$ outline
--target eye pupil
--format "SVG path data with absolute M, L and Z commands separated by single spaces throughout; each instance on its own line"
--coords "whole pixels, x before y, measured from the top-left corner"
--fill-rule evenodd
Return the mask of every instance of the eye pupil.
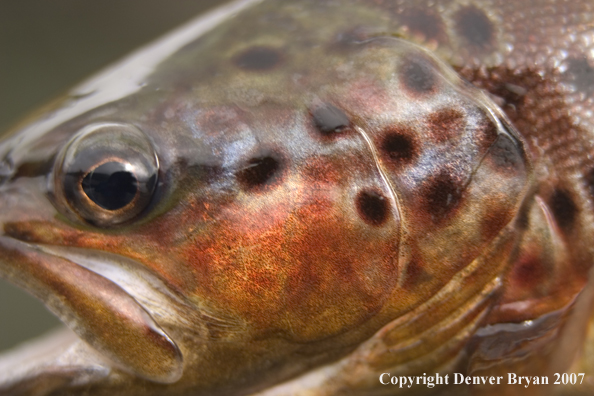
M 124 164 L 117 162 L 107 162 L 94 169 L 85 176 L 82 181 L 82 188 L 87 197 L 99 206 L 108 210 L 117 210 L 122 208 L 131 203 L 138 191 L 138 181 L 133 173 L 126 170 Z

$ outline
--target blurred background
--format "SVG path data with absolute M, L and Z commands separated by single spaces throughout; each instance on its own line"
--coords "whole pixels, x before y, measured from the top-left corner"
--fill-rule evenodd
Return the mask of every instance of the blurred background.
M 120 58 L 139 46 L 152 40 L 210 8 L 225 1 L 219 0 L 61 0 L 0 0 L 0 134 L 34 109 L 62 93 L 85 78 Z M 0 352 L 59 325 L 59 321 L 50 314 L 37 300 L 0 279 Z

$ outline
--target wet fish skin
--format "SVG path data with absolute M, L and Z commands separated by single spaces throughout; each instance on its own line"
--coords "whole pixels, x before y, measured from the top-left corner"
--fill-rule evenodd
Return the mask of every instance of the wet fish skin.
M 592 28 L 590 3 L 541 0 L 514 5 L 505 2 L 309 1 L 241 2 L 241 14 L 192 40 L 165 41 L 139 62 L 130 61 L 117 72 L 83 87 L 76 100 L 3 142 L 0 151 L 13 172 L 3 180 L 0 197 L 3 259 L 0 273 L 39 296 L 91 346 L 81 342 L 60 361 L 40 361 L 40 367 L 0 382 L 13 394 L 55 391 L 74 395 L 83 387 L 88 394 L 291 394 L 383 394 L 377 378 L 384 369 L 412 373 L 434 369 L 489 373 L 535 371 L 544 373 L 567 368 L 581 345 L 590 303 L 587 275 L 591 261 L 591 135 L 591 60 L 587 54 Z M 124 155 L 100 138 L 108 128 L 123 130 L 132 125 L 152 143 L 138 146 L 139 163 L 156 153 L 160 172 L 154 198 L 137 212 L 102 211 L 64 183 L 65 159 L 77 146 L 72 137 L 99 147 L 97 157 Z M 89 290 L 106 291 L 118 302 L 133 296 L 139 315 L 128 324 L 131 313 L 92 295 Z M 169 368 L 152 364 L 177 347 L 183 357 L 183 375 L 178 381 L 179 364 Z M 84 286 L 64 276 L 71 267 L 88 277 Z M 122 132 L 111 140 L 136 144 L 135 132 Z M 126 331 L 157 326 L 154 337 Z M 565 26 L 553 46 L 548 29 Z M 490 97 L 459 79 L 453 70 L 488 92 Z M 70 305 L 71 290 L 88 298 Z M 480 395 L 501 389 L 466 389 Z M 95 154 L 82 144 L 80 151 L 93 160 Z M 101 329 L 123 329 L 118 337 Z M 57 274 L 55 278 L 39 270 L 46 267 Z M 491 347 L 494 343 L 513 345 L 506 349 Z M 294 380 L 277 388 L 270 387 L 289 378 Z M 87 128 L 100 130 L 98 141 Z M 150 346 L 147 356 L 134 355 Z

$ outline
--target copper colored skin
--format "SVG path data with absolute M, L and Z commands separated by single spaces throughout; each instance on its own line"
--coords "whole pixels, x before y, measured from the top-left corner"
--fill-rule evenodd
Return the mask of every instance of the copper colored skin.
M 16 395 L 170 395 L 365 395 L 453 391 L 445 387 L 401 389 L 380 384 L 381 373 L 412 376 L 427 373 L 478 375 L 549 375 L 588 363 L 578 359 L 586 335 L 592 295 L 587 279 L 593 256 L 594 151 L 592 97 L 594 92 L 593 15 L 589 1 L 536 0 L 527 2 L 491 1 L 288 1 L 236 2 L 238 13 L 198 32 L 175 52 L 156 43 L 143 62 L 128 61 L 115 70 L 132 70 L 128 80 L 96 80 L 93 94 L 74 96 L 48 118 L 42 118 L 0 143 L 0 158 L 8 171 L 0 180 L 0 274 L 42 299 L 82 340 L 18 372 L 0 377 L 0 391 Z M 85 127 L 104 123 L 131 124 L 151 141 L 159 163 L 158 186 L 146 209 L 120 224 L 106 224 L 68 199 L 61 160 L 74 136 Z M 555 394 L 568 389 L 465 386 L 454 391 L 469 394 Z M 103 147 L 91 158 L 115 155 Z M 138 84 L 125 92 L 129 79 Z

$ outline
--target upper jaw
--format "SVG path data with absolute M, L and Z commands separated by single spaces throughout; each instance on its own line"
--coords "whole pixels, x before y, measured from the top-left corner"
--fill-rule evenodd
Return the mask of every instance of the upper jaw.
M 152 315 L 162 315 L 161 319 L 167 319 L 162 312 L 173 311 L 170 307 L 183 307 L 179 300 L 162 284 L 125 258 L 94 251 L 78 250 L 71 252 L 64 248 L 31 244 L 6 236 L 0 236 L 0 276 L 23 288 L 38 298 L 72 330 L 82 339 L 119 368 L 136 376 L 152 381 L 164 383 L 176 382 L 183 375 L 183 356 L 177 344 L 154 319 Z

